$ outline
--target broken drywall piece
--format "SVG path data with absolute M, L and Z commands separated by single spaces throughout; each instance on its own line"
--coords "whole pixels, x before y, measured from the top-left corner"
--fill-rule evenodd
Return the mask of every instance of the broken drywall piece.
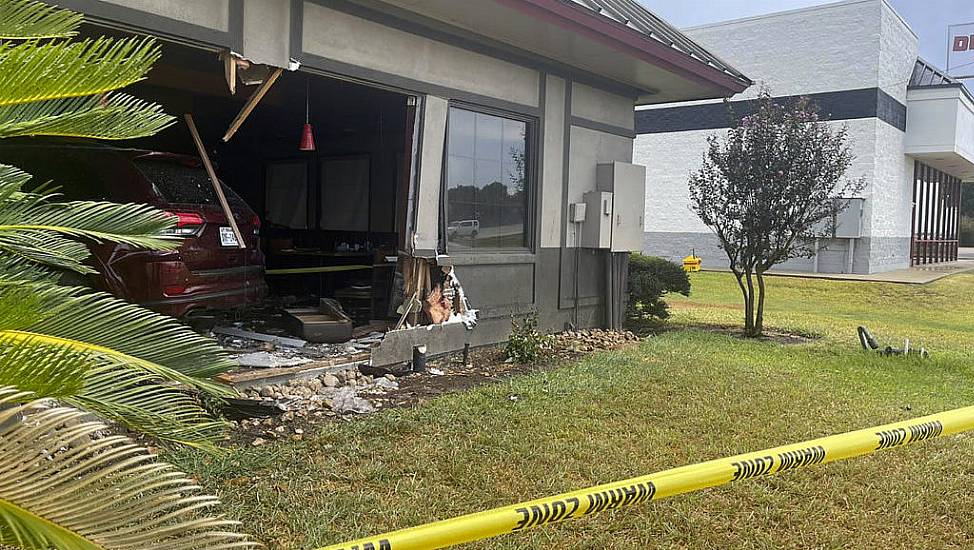
M 373 412 L 375 408 L 369 401 L 358 396 L 354 388 L 346 387 L 338 389 L 332 398 L 332 408 L 336 413 L 341 414 L 351 413 L 364 414 Z
M 240 355 L 236 357 L 238 364 L 243 367 L 260 368 L 278 368 L 298 366 L 311 363 L 311 359 L 304 357 L 288 357 L 263 351 L 254 353 Z
M 444 266 L 443 270 L 446 280 L 446 285 L 451 288 L 454 295 L 454 304 L 453 313 L 445 323 L 462 323 L 469 329 L 473 329 L 477 322 L 478 318 L 478 310 L 471 309 L 464 290 L 452 266 Z

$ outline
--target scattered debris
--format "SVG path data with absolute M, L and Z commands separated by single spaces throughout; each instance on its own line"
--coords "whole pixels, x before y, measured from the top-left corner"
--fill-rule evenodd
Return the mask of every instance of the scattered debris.
M 426 373 L 413 373 L 404 366 L 380 368 L 363 363 L 339 363 L 343 358 L 316 362 L 293 368 L 255 370 L 238 375 L 235 384 L 244 394 L 231 418 L 240 419 L 236 424 L 240 433 L 235 439 L 244 445 L 260 446 L 276 441 L 302 441 L 319 423 L 368 414 L 388 408 L 410 406 L 426 402 L 430 397 L 494 382 L 519 373 L 532 372 L 559 364 L 558 360 L 569 359 L 597 350 L 617 348 L 638 339 L 630 333 L 595 329 L 556 334 L 552 348 L 543 361 L 536 364 L 521 365 L 504 363 L 503 346 L 493 346 L 471 350 L 465 360 L 457 353 L 432 359 Z M 285 350 L 289 353 L 308 353 L 315 346 L 310 344 L 306 350 Z M 364 336 L 360 341 L 382 336 L 377 334 Z M 510 398 L 514 404 L 521 399 L 513 394 Z M 253 417 L 246 418 L 247 411 L 254 412 Z M 259 378 L 263 375 L 275 375 L 268 378 Z
M 312 359 L 305 357 L 290 357 L 280 354 L 276 354 L 269 351 L 257 352 L 235 356 L 240 367 L 263 368 L 276 368 L 300 366 L 312 362 Z
M 234 327 L 217 327 L 212 329 L 212 333 L 228 336 L 270 343 L 279 346 L 298 348 L 302 348 L 306 346 L 307 342 L 303 340 L 266 334 L 249 331 Z
M 345 387 L 337 390 L 332 399 L 332 409 L 339 414 L 355 413 L 360 414 L 367 414 L 372 412 L 376 409 L 369 401 L 358 396 L 354 388 Z
M 905 356 L 914 355 L 923 358 L 929 358 L 930 354 L 925 348 L 911 348 L 909 339 L 905 339 L 903 348 L 893 348 L 891 345 L 881 349 L 879 343 L 866 327 L 858 326 L 857 332 L 862 348 L 867 351 L 875 351 L 885 356 Z

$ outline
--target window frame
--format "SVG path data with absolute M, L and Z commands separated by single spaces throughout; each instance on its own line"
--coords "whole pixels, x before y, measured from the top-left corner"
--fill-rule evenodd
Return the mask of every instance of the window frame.
M 440 235 L 441 247 L 450 256 L 502 254 L 535 254 L 537 246 L 536 242 L 538 214 L 536 206 L 537 202 L 539 177 L 538 172 L 540 147 L 538 142 L 540 123 L 540 117 L 457 100 L 449 100 L 448 105 L 441 175 L 440 202 Z M 525 146 L 525 196 L 524 247 L 470 249 L 455 253 L 451 252 L 449 244 L 448 228 L 450 221 L 448 217 L 448 185 L 450 154 L 450 133 L 451 116 L 453 108 L 477 114 L 482 114 L 524 123 L 526 127 Z

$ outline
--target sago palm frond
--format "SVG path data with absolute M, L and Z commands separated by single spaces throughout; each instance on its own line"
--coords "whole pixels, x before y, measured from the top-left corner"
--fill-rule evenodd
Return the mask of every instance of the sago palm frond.
M 213 419 L 192 397 L 170 385 L 164 385 L 161 377 L 109 361 L 94 353 L 82 352 L 63 344 L 51 344 L 40 338 L 19 338 L 8 334 L 0 336 L 0 386 L 9 386 L 31 392 L 39 398 L 54 398 L 155 438 L 214 451 L 215 445 L 226 431 L 226 425 Z
M 135 38 L 119 39 L 100 38 L 75 42 L 60 41 L 45 43 L 27 42 L 16 44 L 0 44 L 0 82 L 5 83 L 0 89 L 0 106 L 74 97 L 92 96 L 119 89 L 143 79 L 160 54 L 159 45 L 150 38 Z
M 53 7 L 34 0 L 6 0 L 0 4 L 0 40 L 12 40 L 66 38 L 74 36 L 83 18 L 80 14 Z
M 128 303 L 103 293 L 74 288 L 37 284 L 31 285 L 46 315 L 35 322 L 17 327 L 6 326 L 1 334 L 9 334 L 20 339 L 37 338 L 37 342 L 67 346 L 78 351 L 98 354 L 121 364 L 219 396 L 232 396 L 235 392 L 208 379 L 213 376 L 236 366 L 227 353 L 212 340 L 199 335 L 174 319 Z M 0 293 L 5 284 L 0 279 Z
M 15 387 L 22 391 L 29 391 L 41 398 L 62 398 L 81 393 L 84 389 L 86 375 L 90 368 L 91 356 L 67 348 L 39 344 L 33 341 L 12 342 L 0 337 L 0 386 L 8 386 Z
M 32 264 L 72 271 L 83 274 L 95 272 L 92 268 L 84 265 L 82 261 L 90 255 L 88 248 L 82 243 L 63 238 L 53 233 L 35 232 L 26 232 L 18 233 L 11 231 L 6 232 L 0 231 L 0 267 L 11 263 Z
M 34 102 L 0 107 L 0 138 L 42 135 L 47 136 L 78 137 L 110 140 L 133 139 L 152 135 L 171 125 L 175 119 L 164 113 L 159 105 L 122 94 L 112 94 L 104 96 L 90 96 Z
M 18 405 L 29 395 L 6 386 L 0 389 L 0 544 L 33 550 L 56 548 L 68 550 L 131 550 L 153 548 L 176 550 L 251 548 L 259 546 L 244 535 L 236 532 L 237 523 L 207 513 L 219 503 L 215 497 L 200 494 L 200 488 L 184 475 L 167 464 L 158 462 L 148 452 L 121 436 L 98 437 L 105 425 L 85 421 L 83 412 L 67 408 L 45 408 L 35 403 Z
M 30 175 L 14 167 L 0 164 L 0 269 L 10 264 L 22 266 L 31 262 L 56 268 L 81 273 L 92 273 L 92 269 L 82 263 L 91 255 L 86 245 L 74 239 L 83 239 L 98 242 L 116 242 L 138 247 L 164 250 L 178 248 L 180 240 L 162 233 L 174 225 L 175 218 L 147 205 L 81 201 L 59 203 L 50 201 L 57 196 L 22 192 L 23 184 L 30 180 Z
M 86 373 L 82 390 L 70 396 L 62 398 L 63 402 L 94 413 L 134 430 L 156 438 L 213 452 L 217 451 L 216 443 L 225 435 L 227 427 L 225 422 L 217 421 L 191 397 L 178 389 L 162 384 L 159 377 L 111 364 L 92 368 Z

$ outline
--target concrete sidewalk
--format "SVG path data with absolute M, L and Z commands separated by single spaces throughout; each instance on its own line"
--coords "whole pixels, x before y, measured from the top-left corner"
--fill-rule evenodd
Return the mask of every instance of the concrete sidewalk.
M 960 261 L 920 266 L 915 266 L 911 268 L 867 275 L 853 274 L 816 273 L 781 271 L 771 270 L 767 275 L 853 281 L 896 283 L 901 284 L 927 284 L 952 275 L 974 271 L 974 249 L 967 249 L 970 253 L 966 260 L 962 252 Z

